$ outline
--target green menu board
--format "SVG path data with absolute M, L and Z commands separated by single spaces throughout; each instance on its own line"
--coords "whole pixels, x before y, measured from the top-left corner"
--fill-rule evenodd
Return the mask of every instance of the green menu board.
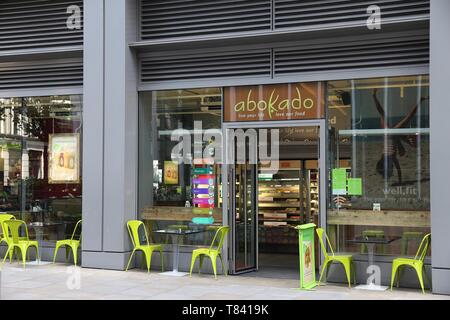
M 314 234 L 316 225 L 311 223 L 310 224 L 300 225 L 296 227 L 299 233 L 299 247 L 300 269 L 300 289 L 309 290 L 317 286 L 315 272 L 315 255 Z
M 347 181 L 348 191 L 348 195 L 354 195 L 358 196 L 362 195 L 362 179 L 360 178 L 349 178 Z
M 344 168 L 337 168 L 332 170 L 332 191 L 333 195 L 346 195 L 347 193 L 347 176 L 346 169 Z

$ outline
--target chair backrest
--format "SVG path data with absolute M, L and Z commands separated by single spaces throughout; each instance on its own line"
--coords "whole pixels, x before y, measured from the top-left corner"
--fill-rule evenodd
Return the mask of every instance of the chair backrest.
M 328 245 L 330 248 L 332 256 L 334 256 L 334 252 L 328 237 L 324 229 L 320 228 L 317 228 L 316 231 L 323 253 L 325 258 L 328 258 L 328 253 L 325 245 L 323 241 L 324 234 Z
M 75 240 L 74 239 L 78 226 L 81 230 L 81 227 L 82 220 L 79 220 L 76 224 L 73 231 L 71 238 L 71 240 Z M 80 232 L 80 236 L 79 240 L 81 241 L 81 231 Z
M 423 262 L 427 253 L 429 247 L 431 235 L 430 233 L 424 236 L 421 242 L 415 257 L 414 259 L 418 259 Z
M 15 216 L 8 214 L 0 214 L 0 235 L 1 235 L 5 233 L 4 230 L 3 223 L 6 221 L 15 219 Z
M 20 231 L 20 226 L 24 226 L 26 236 L 25 240 L 29 240 L 28 233 L 27 225 L 26 225 L 25 221 L 12 219 L 13 220 L 10 220 L 4 221 L 5 231 L 5 236 L 7 240 L 8 241 L 12 240 L 12 243 L 17 244 L 19 243 Z
M 147 245 L 149 245 L 149 242 L 146 229 L 143 222 L 138 220 L 131 220 L 127 222 L 127 228 L 132 242 L 134 247 L 136 248 L 140 246 L 141 246 L 141 244 L 139 234 L 139 228 L 141 225 L 144 226 L 145 237 L 147 242 Z
M 219 228 L 218 228 L 212 241 L 210 246 L 209 250 L 218 250 L 219 254 L 221 252 L 224 240 L 226 235 L 229 231 L 230 228 L 227 226 L 223 226 Z M 217 245 L 215 248 L 215 243 L 217 243 Z

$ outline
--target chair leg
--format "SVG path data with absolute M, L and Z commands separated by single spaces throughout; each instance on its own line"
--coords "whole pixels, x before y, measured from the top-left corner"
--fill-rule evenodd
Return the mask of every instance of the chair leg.
M 395 280 L 396 274 L 399 266 L 395 263 L 393 263 L 392 265 L 391 278 L 391 282 L 390 289 L 392 292 L 394 282 Z M 397 280 L 399 279 L 400 275 L 396 276 L 398 277 Z
M 2 268 L 5 262 L 7 257 L 10 256 L 11 248 L 12 247 L 8 246 L 7 250 L 3 259 L 0 269 Z
M 226 277 L 227 275 L 227 270 L 225 268 L 224 263 L 222 257 L 222 255 L 220 254 L 218 255 L 221 261 L 222 269 L 223 272 Z
M 72 251 L 73 255 L 74 263 L 75 267 L 77 264 L 77 249 L 79 249 L 75 246 L 71 246 Z
M 198 255 L 192 254 L 191 263 L 189 275 L 191 278 L 192 274 L 192 271 L 195 264 L 195 263 L 197 256 Z
M 351 276 L 350 263 L 349 261 L 344 263 L 343 264 L 345 271 L 348 282 L 348 285 L 350 289 L 351 287 Z
M 318 286 L 320 286 L 320 282 L 321 282 L 325 269 L 327 269 L 328 265 L 330 261 L 326 260 L 325 259 L 323 266 L 322 265 L 322 269 L 319 279 Z
M 24 269 L 26 265 L 26 254 L 28 250 L 28 248 L 26 247 L 24 248 L 19 249 L 21 250 L 22 259 L 23 267 Z
M 422 291 L 423 294 L 425 294 L 423 279 L 423 277 L 422 270 L 423 270 L 422 266 L 416 266 L 415 268 L 419 281 Z
M 353 276 L 353 280 L 355 286 L 356 284 L 356 270 L 354 261 L 352 261 L 351 265 Z
M 148 252 L 144 252 L 143 250 L 145 258 L 148 272 L 149 274 L 151 266 L 152 251 Z
M 53 261 L 53 263 L 55 263 L 58 250 L 59 250 L 60 246 L 57 244 L 55 247 Z
M 210 255 L 212 256 L 209 256 L 211 260 L 214 273 L 215 279 L 217 279 L 217 265 L 216 267 L 217 257 L 214 255 Z
M 133 248 L 132 254 L 130 256 L 127 266 L 125 271 L 127 271 L 131 262 L 132 259 L 135 252 L 135 251 Z

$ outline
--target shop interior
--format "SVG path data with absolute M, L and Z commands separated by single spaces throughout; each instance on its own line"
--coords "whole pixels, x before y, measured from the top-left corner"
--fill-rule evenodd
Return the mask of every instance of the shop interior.
M 298 233 L 295 227 L 309 222 L 319 224 L 319 167 L 318 162 L 319 142 L 319 127 L 288 127 L 286 128 L 272 128 L 267 131 L 277 130 L 279 135 L 279 160 L 276 164 L 270 163 L 263 164 L 259 163 L 256 169 L 257 177 L 255 200 L 249 199 L 251 195 L 251 165 L 245 164 L 237 165 L 235 170 L 236 180 L 235 198 L 236 244 L 236 270 L 251 270 L 252 264 L 257 265 L 252 259 L 252 238 L 257 239 L 258 256 L 257 271 L 253 275 L 261 277 L 283 277 L 297 279 L 299 266 L 298 255 Z M 258 214 L 257 225 L 257 237 L 250 232 L 252 225 L 248 223 L 253 219 L 252 215 L 252 201 L 255 205 L 253 207 Z M 315 265 L 318 267 L 318 258 Z

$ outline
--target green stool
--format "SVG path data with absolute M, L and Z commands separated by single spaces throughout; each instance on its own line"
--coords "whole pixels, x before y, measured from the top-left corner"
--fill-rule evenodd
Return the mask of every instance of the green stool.
M 402 255 L 407 256 L 408 254 L 409 242 L 412 241 L 416 241 L 418 244 L 421 241 L 424 235 L 423 232 L 403 232 L 402 236 L 401 249 L 401 253 Z
M 385 235 L 384 231 L 380 230 L 365 230 L 362 232 L 362 236 L 365 237 L 370 237 L 383 238 Z M 361 251 L 360 249 L 361 254 L 365 253 L 367 252 L 367 248 L 365 244 L 361 244 Z M 385 253 L 385 244 L 381 245 L 381 249 L 383 254 Z

